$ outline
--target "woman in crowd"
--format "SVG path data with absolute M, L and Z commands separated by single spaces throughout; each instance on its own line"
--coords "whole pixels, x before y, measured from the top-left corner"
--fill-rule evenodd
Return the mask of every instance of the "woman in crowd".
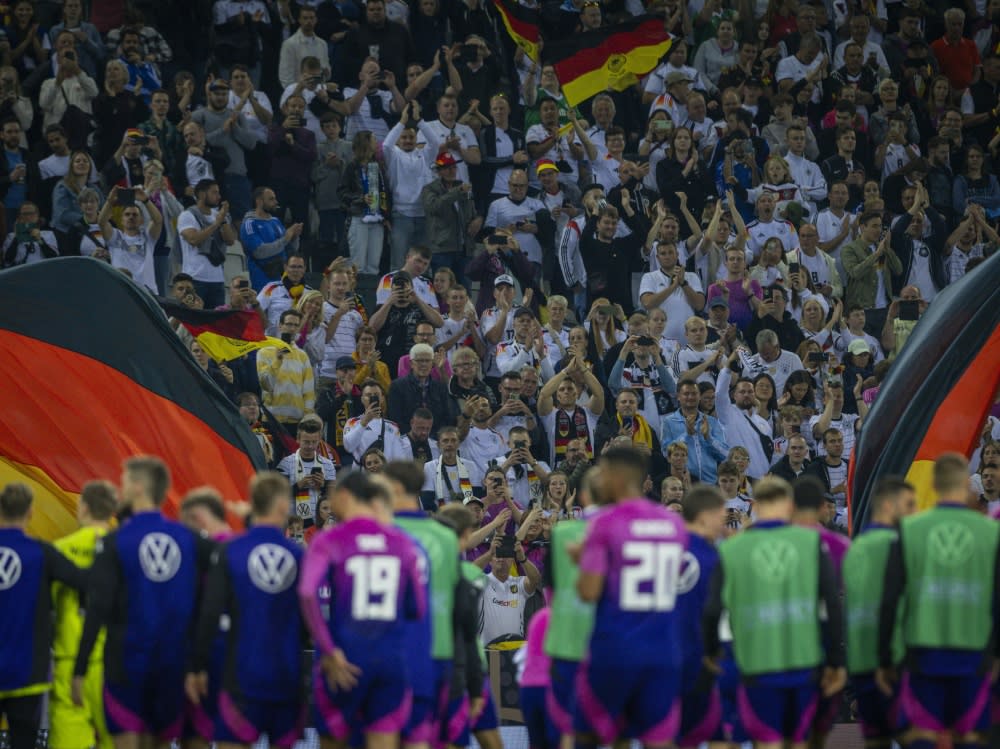
M 139 95 L 133 90 L 128 88 L 129 74 L 127 67 L 120 59 L 113 59 L 106 64 L 103 90 L 94 101 L 94 112 L 97 128 L 95 135 L 95 161 L 103 168 L 121 143 L 122 135 L 127 129 L 135 128 L 149 116 L 148 108 Z
M 82 191 L 88 187 L 92 176 L 96 173 L 89 153 L 83 150 L 71 152 L 69 162 L 69 169 L 65 177 L 57 182 L 53 189 L 52 202 L 52 228 L 61 234 L 67 233 L 71 227 L 80 221 L 83 216 L 79 201 Z
M 964 216 L 969 203 L 980 204 L 990 218 L 996 218 L 1000 213 L 1000 184 L 996 175 L 989 171 L 984 171 L 984 150 L 979 144 L 972 144 L 967 148 L 964 169 L 956 178 L 954 184 L 953 210 L 956 216 Z

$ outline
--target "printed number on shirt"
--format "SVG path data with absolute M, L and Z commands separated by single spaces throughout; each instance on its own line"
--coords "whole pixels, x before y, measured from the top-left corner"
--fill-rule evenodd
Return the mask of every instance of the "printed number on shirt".
M 619 607 L 624 611 L 636 612 L 647 611 L 669 611 L 674 610 L 678 587 L 678 580 L 684 548 L 677 543 L 641 541 L 629 541 L 622 546 L 623 561 L 630 564 L 622 569 Z
M 355 556 L 347 561 L 346 570 L 353 577 L 352 596 L 352 617 L 356 620 L 392 621 L 397 618 L 397 602 L 400 579 L 400 561 L 397 557 L 385 555 Z

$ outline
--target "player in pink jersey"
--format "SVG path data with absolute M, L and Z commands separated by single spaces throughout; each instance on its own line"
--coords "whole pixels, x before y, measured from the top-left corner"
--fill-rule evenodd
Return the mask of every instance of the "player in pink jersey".
M 793 483 L 795 509 L 792 522 L 797 525 L 815 529 L 819 533 L 822 547 L 828 552 L 837 576 L 838 586 L 842 589 L 841 571 L 844 557 L 850 546 L 850 539 L 845 535 L 829 529 L 820 522 L 820 514 L 827 501 L 823 484 L 817 478 L 810 476 L 800 476 Z M 841 692 L 829 698 L 821 696 L 818 703 L 812 729 L 811 743 L 822 748 L 840 709 L 844 694 Z
M 638 738 L 647 749 L 664 749 L 673 743 L 680 721 L 680 688 L 682 636 L 675 607 L 683 556 L 688 547 L 688 535 L 681 516 L 643 497 L 642 486 L 648 474 L 647 456 L 632 447 L 613 447 L 602 455 L 595 488 L 599 502 L 610 506 L 591 519 L 581 551 L 578 590 L 581 600 L 597 602 L 595 621 L 588 654 L 577 675 L 576 746 L 592 746 L 626 736 Z
M 521 706 L 525 724 L 528 730 L 530 749 L 559 749 L 560 733 L 551 720 L 546 705 L 546 694 L 550 686 L 551 659 L 544 651 L 544 643 L 549 624 L 550 608 L 547 606 L 533 616 L 527 628 L 526 644 L 515 657 L 522 659 L 523 667 L 520 678 Z
M 352 472 L 339 479 L 331 497 L 332 510 L 342 522 L 316 536 L 305 557 L 298 587 L 304 619 L 317 648 L 317 660 L 313 687 L 322 749 L 343 746 L 352 733 L 363 732 L 367 749 L 391 749 L 398 745 L 399 733 L 409 717 L 411 698 L 406 652 L 406 620 L 417 620 L 426 615 L 426 600 L 420 578 L 417 552 L 406 533 L 380 521 L 379 495 L 385 491 L 362 472 Z M 319 590 L 328 586 L 331 592 L 328 616 L 321 609 Z

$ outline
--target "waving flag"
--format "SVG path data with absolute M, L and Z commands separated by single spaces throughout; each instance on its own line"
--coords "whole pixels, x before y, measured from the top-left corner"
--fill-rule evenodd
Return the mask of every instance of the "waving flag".
M 288 344 L 277 338 L 265 336 L 263 322 L 257 312 L 250 310 L 201 310 L 189 308 L 172 300 L 160 299 L 159 303 L 167 314 L 180 322 L 195 338 L 210 357 L 219 362 L 231 361 L 260 348 L 274 346 L 288 348 Z
M 933 461 L 943 452 L 952 451 L 969 456 L 974 451 L 1000 382 L 1000 255 L 996 254 L 940 293 L 922 317 L 902 351 L 892 365 L 859 436 L 850 465 L 849 485 L 853 529 L 862 529 L 867 522 L 869 494 L 880 475 L 905 475 L 916 487 L 920 508 L 929 507 L 936 499 L 931 482 Z
M 538 10 L 522 5 L 515 0 L 494 0 L 494 5 L 510 37 L 517 46 L 523 49 L 526 55 L 533 61 L 539 61 L 539 43 L 540 39 Z
M 653 70 L 671 47 L 671 36 L 665 31 L 663 17 L 638 16 L 623 23 L 577 34 L 565 40 L 546 42 L 544 49 L 545 60 L 554 66 L 563 91 L 569 104 L 574 106 L 607 89 L 623 91 L 638 82 L 639 78 Z
M 235 408 L 184 348 L 152 296 L 110 266 L 89 258 L 63 258 L 0 272 L 0 366 L 0 408 L 4 423 L 0 435 L 0 485 L 19 480 L 32 486 L 36 497 L 30 531 L 37 536 L 52 539 L 76 528 L 75 507 L 83 483 L 99 477 L 118 482 L 123 459 L 139 454 L 157 455 L 166 461 L 174 480 L 166 511 L 176 515 L 178 498 L 190 489 L 207 484 L 217 487 L 225 498 L 243 498 L 249 477 L 265 463 L 256 439 Z

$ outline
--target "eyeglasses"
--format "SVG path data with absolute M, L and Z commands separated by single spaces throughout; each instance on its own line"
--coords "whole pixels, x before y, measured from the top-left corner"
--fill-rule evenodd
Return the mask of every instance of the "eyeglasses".
M 432 364 L 434 359 L 420 357 L 422 358 L 418 358 L 412 359 L 411 357 L 411 363 L 418 364 Z

